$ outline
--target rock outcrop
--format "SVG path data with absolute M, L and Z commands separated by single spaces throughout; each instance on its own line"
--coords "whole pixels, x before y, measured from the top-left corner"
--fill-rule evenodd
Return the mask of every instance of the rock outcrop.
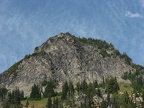
M 100 52 L 104 49 L 100 49 L 97 45 L 89 44 L 83 42 L 78 38 L 68 33 L 61 33 L 58 35 L 50 38 L 40 46 L 36 47 L 34 53 L 30 55 L 25 56 L 25 58 L 20 61 L 9 69 L 0 75 L 0 86 L 5 86 L 9 89 L 13 89 L 16 87 L 20 87 L 18 88 L 25 91 L 25 96 L 28 96 L 30 93 L 31 87 L 34 83 L 39 84 L 44 80 L 48 80 L 52 79 L 56 80 L 59 84 L 59 87 L 65 80 L 69 81 L 70 80 L 76 83 L 85 79 L 86 79 L 87 82 L 91 82 L 95 80 L 102 81 L 103 77 L 113 76 L 117 77 L 120 82 L 121 78 L 121 75 L 125 72 L 134 71 L 134 70 L 130 65 L 125 62 L 125 59 L 121 58 L 115 54 L 116 49 L 109 44 L 109 46 L 106 50 L 106 53 L 110 56 L 105 56 Z

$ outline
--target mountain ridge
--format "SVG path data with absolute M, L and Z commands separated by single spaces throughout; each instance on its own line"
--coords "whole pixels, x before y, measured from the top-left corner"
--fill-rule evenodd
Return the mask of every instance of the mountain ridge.
M 34 83 L 39 84 L 43 81 L 52 79 L 58 82 L 59 83 L 59 87 L 61 87 L 63 82 L 72 80 L 75 84 L 85 79 L 86 79 L 87 82 L 92 82 L 97 79 L 100 83 L 103 79 L 103 77 L 108 77 L 110 76 L 117 77 L 118 81 L 123 81 L 121 77 L 124 72 L 135 72 L 136 70 L 137 69 L 132 66 L 133 65 L 132 60 L 128 57 L 126 53 L 122 54 L 116 49 L 115 49 L 113 45 L 108 43 L 105 41 L 97 40 L 90 38 L 89 39 L 83 38 L 78 38 L 74 36 L 69 33 L 62 33 L 50 38 L 40 46 L 36 47 L 33 54 L 27 55 L 21 60 L 12 66 L 7 70 L 1 74 L 0 75 L 0 86 L 4 86 L 9 89 L 13 89 L 16 87 L 20 87 L 18 88 L 25 91 L 25 96 L 29 96 L 31 88 Z

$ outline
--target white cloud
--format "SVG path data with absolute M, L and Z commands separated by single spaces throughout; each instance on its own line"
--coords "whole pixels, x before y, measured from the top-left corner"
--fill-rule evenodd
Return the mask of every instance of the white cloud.
M 129 11 L 126 11 L 125 15 L 126 17 L 135 18 L 144 18 L 144 16 L 138 13 L 133 13 Z
M 142 6 L 144 7 L 144 0 L 140 0 Z

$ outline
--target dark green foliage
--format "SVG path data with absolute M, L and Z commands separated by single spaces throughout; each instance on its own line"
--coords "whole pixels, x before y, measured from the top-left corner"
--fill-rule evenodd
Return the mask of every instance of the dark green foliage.
M 108 49 L 109 48 L 114 49 L 114 46 L 111 44 L 110 44 L 103 40 L 91 38 L 87 38 L 83 37 L 84 38 L 79 38 L 79 42 L 80 41 L 84 43 L 91 44 L 98 47 L 100 49 Z
M 115 93 L 115 94 L 112 95 L 111 104 L 112 104 L 114 108 L 120 108 L 120 104 L 121 106 L 120 101 L 120 97 L 119 99 L 120 96 L 119 95 Z
M 45 80 L 41 83 L 42 86 L 46 86 L 48 82 L 49 81 Z
M 110 54 L 107 53 L 106 49 L 102 49 L 101 51 L 100 49 L 100 54 L 104 57 L 110 57 Z
M 118 50 L 114 50 L 114 54 L 118 56 L 121 56 L 121 54 Z
M 29 54 L 27 55 L 25 55 L 24 59 L 28 59 L 32 56 Z
M 87 91 L 88 86 L 86 80 L 84 80 L 81 84 L 81 89 L 84 94 L 88 93 L 87 92 Z
M 130 73 L 126 72 L 122 75 L 123 80 L 124 79 L 127 80 L 127 79 L 131 81 L 132 85 L 133 88 L 135 93 L 138 91 L 139 92 L 143 89 L 144 85 L 142 76 L 140 72 L 137 71 L 141 68 L 136 68 L 136 72 L 133 73 L 129 72 Z
M 13 65 L 8 69 L 8 73 L 11 74 L 17 75 L 16 74 L 16 70 L 17 70 L 19 65 L 24 59 L 28 59 L 32 56 L 42 56 L 46 55 L 46 53 L 43 49 L 41 52 L 30 54 L 26 55 L 23 59 Z
M 123 79 L 126 80 L 127 80 L 127 79 L 131 81 L 135 81 L 138 76 L 140 76 L 140 73 L 137 71 L 133 73 L 129 72 L 125 72 L 122 76 Z
M 72 97 L 74 94 L 74 87 L 72 82 L 70 80 L 69 85 L 69 90 L 68 91 L 69 97 Z
M 109 93 L 118 93 L 119 87 L 118 83 L 116 79 L 116 78 L 111 77 L 108 81 L 107 84 L 106 92 L 107 91 Z
M 57 97 L 56 97 L 52 99 L 50 95 L 48 98 L 48 100 L 46 106 L 46 108 L 63 108 L 63 102 Z M 53 101 L 52 102 L 52 100 L 53 100 Z
M 84 43 L 93 45 L 99 47 L 97 48 L 102 50 L 100 50 L 100 54 L 104 57 L 110 57 L 110 53 L 109 55 L 106 50 L 110 50 L 108 49 L 112 50 L 114 55 L 118 56 L 123 59 L 125 59 L 125 62 L 129 65 L 133 64 L 132 63 L 132 59 L 125 53 L 121 54 L 118 50 L 117 51 L 111 43 L 110 44 L 105 41 L 106 40 L 101 40 L 92 38 L 88 38 L 82 37 L 84 38 L 78 38 L 79 40 L 80 41 Z
M 144 69 L 144 66 L 139 65 L 135 64 L 132 64 L 132 67 L 136 69 L 138 72 L 143 69 Z
M 48 80 L 47 85 L 44 92 L 43 97 L 47 98 L 49 96 L 54 96 L 55 94 L 54 90 L 54 86 L 55 86 L 53 81 L 49 81 Z
M 26 107 L 30 106 L 29 105 L 29 101 L 27 97 L 26 103 Z
M 62 87 L 62 92 L 61 99 L 64 100 L 67 98 L 69 88 L 68 85 L 67 80 Z
M 97 96 L 102 97 L 102 95 L 100 90 L 99 87 L 96 91 Z
M 8 100 L 6 100 L 6 103 L 10 104 L 9 105 L 9 106 L 13 106 L 15 108 L 21 108 L 21 100 L 24 99 L 23 94 L 23 92 L 21 91 L 17 88 L 11 92 L 8 93 Z
M 0 100 L 2 100 L 2 101 L 6 99 L 7 91 L 9 91 L 5 88 L 0 88 Z
M 25 55 L 24 59 L 29 59 L 31 57 L 38 56 L 42 56 L 46 55 L 46 52 L 43 50 L 39 51 L 41 52 L 36 52 L 32 54 Z
M 58 98 L 54 98 L 53 101 L 53 108 L 59 108 L 60 104 L 60 103 Z
M 94 96 L 96 92 L 95 88 L 92 83 L 90 83 L 88 84 L 87 93 L 88 97 L 93 98 L 93 96 Z
M 79 94 L 81 90 L 81 86 L 80 82 L 77 82 L 75 90 L 76 89 L 78 93 Z
M 107 108 L 108 106 L 108 102 L 103 100 L 104 101 L 102 101 L 100 106 L 102 106 L 99 108 Z
M 24 91 L 20 91 L 20 99 L 23 100 L 24 100 Z
M 8 69 L 8 73 L 11 74 L 17 75 L 16 74 L 16 70 L 17 70 L 19 65 L 23 60 L 24 59 L 21 60 L 13 65 Z
M 123 95 L 122 100 L 124 106 L 126 107 L 131 101 L 127 92 L 126 91 Z
M 41 92 L 39 86 L 34 84 L 32 87 L 31 94 L 30 92 L 30 97 L 31 99 L 35 99 L 36 100 L 41 99 Z
M 137 76 L 135 80 L 134 81 L 130 81 L 132 82 L 132 87 L 133 87 L 135 94 L 137 91 L 140 92 L 142 90 L 144 85 L 143 82 L 142 76 Z
M 131 65 L 132 61 L 132 59 L 124 52 L 120 57 L 125 59 L 125 62 L 129 65 Z
M 93 84 L 94 88 L 98 88 L 99 84 L 98 86 L 98 83 L 96 79 Z
M 52 103 L 51 96 L 48 97 L 48 101 L 46 107 L 47 108 L 52 108 Z
M 129 79 L 130 75 L 130 73 L 126 72 L 122 75 L 122 79 L 126 80 Z
M 11 105 L 8 100 L 4 100 L 6 101 L 3 101 L 2 107 L 5 108 L 10 108 L 11 106 Z

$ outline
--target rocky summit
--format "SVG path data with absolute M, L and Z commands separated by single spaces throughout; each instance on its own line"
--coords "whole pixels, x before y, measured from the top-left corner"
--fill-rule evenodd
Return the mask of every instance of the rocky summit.
M 58 87 L 61 87 L 62 83 L 67 80 L 68 81 L 72 80 L 74 84 L 83 80 L 86 79 L 87 82 L 92 82 L 97 79 L 100 83 L 104 78 L 111 76 L 117 77 L 118 81 L 122 81 L 121 77 L 124 72 L 133 72 L 136 70 L 131 66 L 132 62 L 130 58 L 125 54 L 121 54 L 113 45 L 101 40 L 91 38 L 85 39 L 87 38 L 79 38 L 74 36 L 69 33 L 61 33 L 51 38 L 50 38 L 40 46 L 36 47 L 33 54 L 26 55 L 24 58 L 12 66 L 7 70 L 1 74 L 0 75 L 0 87 L 4 86 L 9 89 L 13 89 L 17 87 L 21 90 L 25 90 L 25 96 L 28 96 L 30 94 L 31 88 L 33 84 L 39 84 L 43 81 L 52 79 L 58 82 Z

